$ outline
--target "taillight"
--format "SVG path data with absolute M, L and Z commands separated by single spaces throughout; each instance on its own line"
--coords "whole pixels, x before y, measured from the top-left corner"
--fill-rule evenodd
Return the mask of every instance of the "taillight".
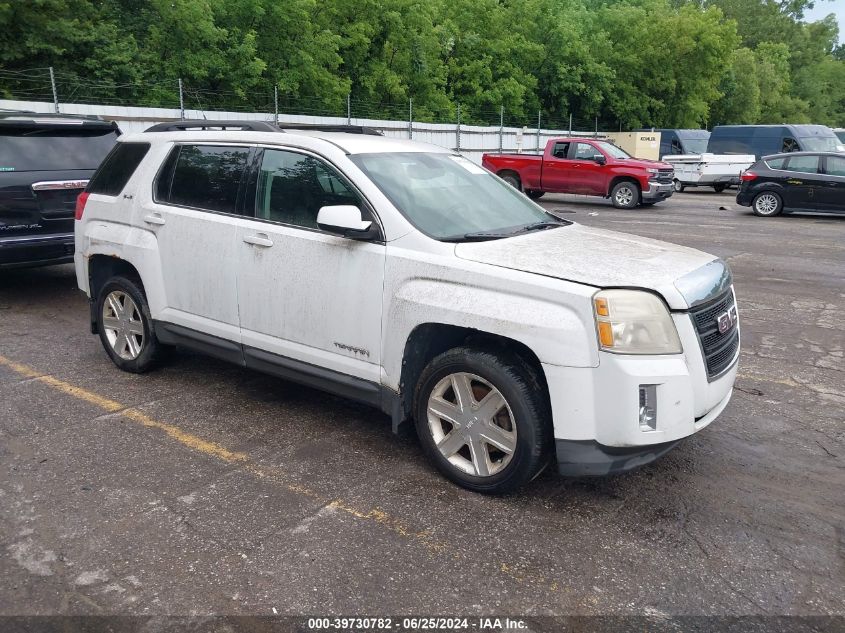
M 83 192 L 78 195 L 76 202 L 75 211 L 75 220 L 81 220 L 83 215 L 85 205 L 89 196 L 89 192 Z
M 746 182 L 752 181 L 758 177 L 755 173 L 749 171 L 745 171 L 747 172 L 742 173 L 740 177 L 741 181 Z

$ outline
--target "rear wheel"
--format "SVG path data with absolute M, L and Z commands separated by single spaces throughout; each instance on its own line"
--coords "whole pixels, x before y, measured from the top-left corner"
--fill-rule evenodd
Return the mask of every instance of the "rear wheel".
M 544 196 L 545 192 L 540 190 L 535 190 L 526 190 L 526 195 L 533 200 L 538 200 Z
M 720 193 L 724 191 L 727 187 L 727 185 L 723 183 L 713 184 L 713 190 L 714 188 L 715 192 Z
M 512 172 L 507 172 L 499 174 L 502 180 L 513 187 L 519 191 L 523 190 L 522 189 L 520 180 L 518 176 Z
M 142 373 L 153 367 L 162 349 L 153 330 L 149 307 L 139 282 L 133 279 L 118 276 L 112 278 L 101 287 L 97 300 L 97 325 L 100 338 L 104 348 L 111 359 L 122 370 L 134 373 Z
M 640 201 L 640 190 L 637 184 L 630 181 L 622 181 L 614 186 L 611 192 L 611 200 L 614 207 L 626 209 L 631 209 L 636 207 Z
M 432 360 L 420 376 L 415 396 L 415 425 L 423 448 L 438 470 L 453 482 L 474 491 L 493 494 L 502 494 L 512 491 L 534 478 L 547 463 L 550 443 L 550 418 L 545 389 L 541 384 L 535 371 L 516 357 L 462 347 L 445 352 Z
M 769 191 L 764 191 L 756 195 L 752 203 L 752 208 L 754 213 L 759 216 L 766 217 L 770 217 L 778 215 L 782 210 L 782 199 L 778 194 Z

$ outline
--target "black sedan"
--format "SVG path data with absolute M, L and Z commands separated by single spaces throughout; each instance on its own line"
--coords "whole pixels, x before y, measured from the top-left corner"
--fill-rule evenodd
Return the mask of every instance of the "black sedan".
M 736 200 L 739 205 L 750 206 L 757 215 L 767 217 L 775 216 L 782 212 L 802 211 L 845 214 L 845 153 L 825 152 L 796 152 L 765 156 L 742 174 L 740 188 Z

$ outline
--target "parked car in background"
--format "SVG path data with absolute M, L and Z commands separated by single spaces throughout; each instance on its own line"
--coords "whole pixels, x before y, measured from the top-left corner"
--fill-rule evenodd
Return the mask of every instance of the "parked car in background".
M 757 215 L 767 217 L 775 216 L 782 212 L 805 211 L 828 213 L 845 213 L 845 154 L 839 153 L 798 152 L 763 157 L 741 176 L 742 183 L 736 199 L 737 203 L 743 206 L 750 206 Z
M 713 127 L 706 152 L 714 154 L 753 154 L 757 160 L 766 155 L 802 151 L 845 151 L 845 145 L 828 126 L 817 125 L 725 125 Z
M 834 132 L 839 139 L 842 144 L 845 145 L 845 129 L 841 128 L 837 128 L 833 130 L 835 131 Z
M 84 189 L 95 170 L 114 145 L 120 132 L 115 123 L 92 117 L 15 112 L 0 114 L 0 267 L 22 267 L 66 263 L 72 261 L 74 250 L 74 210 L 77 197 Z
M 484 154 L 481 165 L 533 199 L 538 199 L 546 193 L 572 193 L 610 198 L 614 206 L 620 208 L 633 208 L 639 205 L 650 205 L 668 198 L 673 194 L 673 167 L 667 163 L 633 158 L 628 153 L 608 141 L 575 137 L 550 139 L 542 155 L 518 154 Z
M 443 475 L 472 490 L 500 494 L 530 481 L 552 460 L 563 475 L 599 475 L 629 470 L 658 458 L 683 439 L 710 425 L 730 401 L 740 350 L 740 334 L 731 271 L 720 258 L 678 245 L 582 226 L 555 217 L 481 167 L 446 148 L 368 134 L 280 128 L 264 122 L 196 122 L 167 123 L 122 139 L 78 199 L 75 260 L 78 285 L 90 297 L 91 325 L 111 360 L 122 370 L 138 373 L 152 368 L 164 345 L 179 345 L 370 404 L 391 416 L 395 431 L 413 419 L 423 448 Z

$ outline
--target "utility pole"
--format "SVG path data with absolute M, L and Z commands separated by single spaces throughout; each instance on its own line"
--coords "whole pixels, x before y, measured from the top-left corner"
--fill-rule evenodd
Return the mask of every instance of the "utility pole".
M 278 86 L 274 84 L 274 123 L 278 125 L 278 116 L 279 112 L 278 101 Z
M 183 93 L 183 87 L 182 80 L 180 77 L 178 80 L 179 99 L 180 109 L 180 119 L 183 120 L 185 119 L 185 115 Z
M 539 152 L 541 148 L 540 144 L 540 140 L 541 118 L 541 111 L 538 111 L 537 137 L 537 150 L 539 154 Z
M 347 93 L 347 125 L 351 125 L 351 93 Z
M 570 112 L 569 119 L 569 136 L 573 135 L 572 134 L 572 115 Z
M 411 139 L 413 138 L 413 109 L 412 100 L 413 99 L 409 98 L 409 108 L 408 131 L 408 138 Z
M 60 113 L 57 89 L 55 79 L 54 71 L 53 66 L 49 67 L 49 72 L 51 84 L 54 106 L 55 111 L 57 114 Z

